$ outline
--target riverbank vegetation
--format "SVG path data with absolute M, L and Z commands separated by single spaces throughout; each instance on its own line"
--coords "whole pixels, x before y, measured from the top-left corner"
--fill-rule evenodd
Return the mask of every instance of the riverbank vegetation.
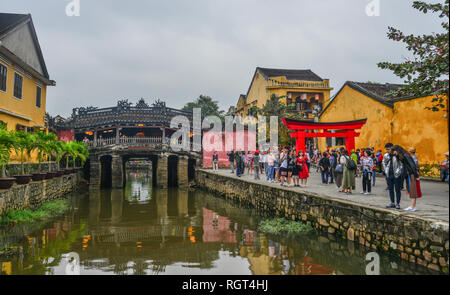
M 292 221 L 282 218 L 275 219 L 270 219 L 261 221 L 258 227 L 259 231 L 265 234 L 277 236 L 288 237 L 297 237 L 304 234 L 312 231 L 313 229 L 311 226 L 297 221 Z
M 12 210 L 5 213 L 0 217 L 0 226 L 7 226 L 16 224 L 21 223 L 25 223 L 43 220 L 60 215 L 67 211 L 69 207 L 67 200 L 56 200 L 52 201 L 46 202 L 36 210 L 31 210 L 27 209 L 21 210 Z

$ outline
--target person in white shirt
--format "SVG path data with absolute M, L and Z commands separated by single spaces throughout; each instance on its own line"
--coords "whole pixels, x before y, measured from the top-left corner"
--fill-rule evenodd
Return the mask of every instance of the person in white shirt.
M 261 172 L 264 172 L 265 175 L 267 175 L 267 156 L 266 152 L 262 152 L 260 156 L 261 160 L 260 164 Z
M 286 186 L 284 183 L 286 178 L 288 174 L 288 151 L 287 147 L 284 147 L 283 151 L 280 154 L 279 160 L 280 166 L 280 176 L 281 186 Z

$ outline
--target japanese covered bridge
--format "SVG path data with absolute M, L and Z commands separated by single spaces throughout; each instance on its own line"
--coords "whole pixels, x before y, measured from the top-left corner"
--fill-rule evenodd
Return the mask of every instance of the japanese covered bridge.
M 176 129 L 170 127 L 170 122 L 174 116 L 186 116 L 192 123 L 192 113 L 166 107 L 165 103 L 158 100 L 150 106 L 142 99 L 134 106 L 126 100 L 119 101 L 117 106 L 99 109 L 94 107 L 80 108 L 75 108 L 70 118 L 66 120 L 59 120 L 55 124 L 59 139 L 83 141 L 90 147 L 90 157 L 85 171 L 89 174 L 91 188 L 109 187 L 122 188 L 126 182 L 125 164 L 131 160 L 150 160 L 153 183 L 157 187 L 180 186 L 187 186 L 189 181 L 193 179 L 195 166 L 201 161 L 200 153 L 182 151 L 176 152 L 171 150 L 169 139 Z

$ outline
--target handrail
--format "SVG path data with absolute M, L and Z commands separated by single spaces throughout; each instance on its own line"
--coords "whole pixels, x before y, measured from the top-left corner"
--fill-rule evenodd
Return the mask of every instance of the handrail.
M 93 147 L 98 147 L 115 145 L 119 144 L 120 145 L 131 145 L 129 144 L 144 146 L 150 145 L 161 144 L 162 142 L 162 137 L 123 137 L 119 138 L 118 143 L 116 138 L 112 136 L 112 138 L 101 139 L 97 139 L 97 141 L 96 142 L 92 141 L 86 141 L 87 146 L 92 148 Z

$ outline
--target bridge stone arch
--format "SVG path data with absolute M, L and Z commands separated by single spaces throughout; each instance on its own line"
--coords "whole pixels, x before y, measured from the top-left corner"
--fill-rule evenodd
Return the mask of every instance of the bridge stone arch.
M 152 162 L 152 173 L 153 185 L 160 188 L 168 188 L 169 186 L 180 187 L 187 187 L 192 180 L 195 173 L 195 165 L 201 161 L 201 157 L 199 153 L 185 152 L 177 152 L 166 149 L 154 149 L 150 147 L 144 147 L 137 149 L 133 149 L 118 145 L 114 146 L 109 146 L 90 150 L 90 189 L 96 189 L 102 187 L 123 188 L 126 181 L 126 175 L 125 170 L 126 162 L 134 158 L 147 159 Z

